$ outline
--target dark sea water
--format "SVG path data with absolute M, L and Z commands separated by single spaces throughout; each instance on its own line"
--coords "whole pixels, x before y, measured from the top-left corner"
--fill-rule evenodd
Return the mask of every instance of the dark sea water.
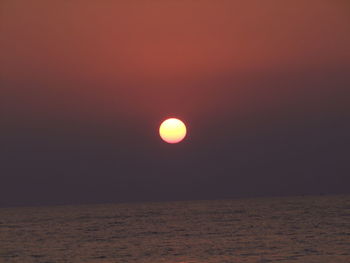
M 150 262 L 182 263 L 231 262 L 319 262 L 350 263 L 350 196 L 320 196 L 314 197 L 270 198 L 212 201 L 203 201 L 135 204 L 66 206 L 27 208 L 0 208 L 0 262 L 42 263 L 57 262 Z

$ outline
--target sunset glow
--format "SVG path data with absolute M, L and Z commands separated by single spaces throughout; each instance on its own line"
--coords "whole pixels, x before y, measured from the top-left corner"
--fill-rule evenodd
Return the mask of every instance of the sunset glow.
M 165 142 L 173 144 L 181 142 L 185 137 L 187 132 L 187 130 L 185 124 L 180 120 L 175 118 L 171 118 L 166 120 L 160 125 L 159 132 L 160 136 Z

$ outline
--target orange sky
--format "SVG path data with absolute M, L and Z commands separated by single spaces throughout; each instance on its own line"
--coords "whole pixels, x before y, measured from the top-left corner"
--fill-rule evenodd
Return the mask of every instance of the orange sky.
M 0 8 L 0 182 L 0 205 L 15 204 L 77 203 L 92 202 L 205 199 L 245 196 L 334 193 L 349 193 L 350 75 L 350 5 L 348 0 L 120 0 L 56 0 L 1 0 Z M 170 116 L 184 120 L 189 131 L 184 141 L 175 145 L 168 145 L 159 138 L 158 129 L 161 121 Z
M 199 116 L 220 108 L 224 111 L 245 111 L 259 106 L 254 100 L 255 95 L 262 99 L 261 106 L 270 103 L 271 97 L 264 101 L 261 95 L 268 93 L 281 100 L 295 93 L 300 94 L 299 88 L 310 94 L 307 86 L 268 84 L 283 76 L 288 76 L 292 79 L 300 72 L 311 72 L 322 75 L 326 72 L 346 69 L 350 63 L 350 5 L 345 1 L 335 0 L 283 1 L 262 1 L 258 0 L 242 1 L 93 1 L 32 1 L 6 0 L 1 3 L 0 41 L 2 84 L 5 88 L 1 92 L 12 108 L 26 108 L 38 112 L 57 112 L 62 115 L 65 110 L 71 115 L 98 115 L 102 118 L 119 114 L 133 116 L 147 115 L 153 117 L 174 114 Z

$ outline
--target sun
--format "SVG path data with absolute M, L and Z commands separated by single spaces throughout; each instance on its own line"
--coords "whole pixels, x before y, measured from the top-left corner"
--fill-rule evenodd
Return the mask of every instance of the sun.
M 187 133 L 187 129 L 185 123 L 180 120 L 176 118 L 170 118 L 166 120 L 160 125 L 159 131 L 160 137 L 166 142 L 172 144 L 178 143 L 182 141 L 185 137 Z

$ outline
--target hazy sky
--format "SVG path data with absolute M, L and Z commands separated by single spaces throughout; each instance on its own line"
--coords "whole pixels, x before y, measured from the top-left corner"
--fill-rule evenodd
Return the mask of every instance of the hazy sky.
M 350 193 L 350 20 L 350 4 L 345 0 L 272 0 L 210 1 L 204 0 L 90 1 L 2 0 L 0 7 L 0 205 L 19 205 L 224 198 L 248 196 L 296 194 Z M 189 132 L 187 139 L 179 145 L 167 145 L 158 137 L 158 125 L 168 116 L 179 117 L 187 123 Z

